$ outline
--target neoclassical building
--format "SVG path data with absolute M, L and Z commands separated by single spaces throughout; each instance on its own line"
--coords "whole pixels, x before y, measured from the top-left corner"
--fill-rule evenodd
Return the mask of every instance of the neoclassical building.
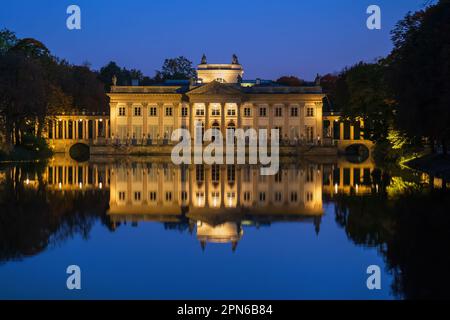
M 197 68 L 197 79 L 193 81 L 169 81 L 161 85 L 149 86 L 119 86 L 114 83 L 109 94 L 110 100 L 110 138 L 118 143 L 127 143 L 131 141 L 138 144 L 169 144 L 173 130 L 180 128 L 190 129 L 192 138 L 195 121 L 200 121 L 204 129 L 217 128 L 224 134 L 227 128 L 236 128 L 273 129 L 279 129 L 281 139 L 292 142 L 317 143 L 323 139 L 323 92 L 318 82 L 300 87 L 286 87 L 273 82 L 260 80 L 248 81 L 243 80 L 244 69 L 239 63 L 237 57 L 233 55 L 232 64 L 208 64 L 205 55 Z

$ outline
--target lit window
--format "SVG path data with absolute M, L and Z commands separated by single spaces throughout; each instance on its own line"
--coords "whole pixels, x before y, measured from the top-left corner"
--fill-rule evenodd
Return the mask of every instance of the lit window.
M 153 117 L 157 116 L 157 108 L 155 107 L 150 107 L 149 112 L 149 116 Z
M 266 117 L 266 109 L 265 107 L 261 107 L 259 110 L 259 113 L 260 117 Z
M 281 107 L 277 107 L 276 109 L 275 107 L 275 117 L 282 117 L 282 109 Z

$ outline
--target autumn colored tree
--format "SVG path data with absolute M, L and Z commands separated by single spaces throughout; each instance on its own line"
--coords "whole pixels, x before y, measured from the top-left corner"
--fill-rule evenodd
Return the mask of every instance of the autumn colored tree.
M 278 79 L 275 81 L 279 84 L 286 86 L 302 86 L 304 82 L 304 81 L 294 76 L 283 76 Z

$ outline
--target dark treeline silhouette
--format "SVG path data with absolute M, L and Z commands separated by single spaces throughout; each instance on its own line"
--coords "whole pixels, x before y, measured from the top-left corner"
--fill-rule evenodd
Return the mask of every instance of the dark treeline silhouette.
M 49 50 L 39 41 L 31 38 L 19 39 L 11 31 L 3 30 L 0 34 L 0 109 L 1 129 L 4 134 L 7 146 L 18 145 L 23 145 L 28 142 L 27 137 L 31 136 L 41 138 L 49 116 L 65 112 L 82 111 L 89 111 L 106 112 L 108 103 L 104 90 L 104 85 L 97 79 L 97 75 L 86 66 L 76 66 L 52 56 Z
M 449 289 L 450 281 L 446 275 L 450 267 L 450 235 L 448 231 L 450 227 L 450 217 L 447 212 L 450 205 L 450 194 L 445 190 L 413 190 L 414 188 L 389 197 L 385 193 L 365 196 L 342 196 L 335 198 L 336 221 L 343 226 L 348 237 L 356 244 L 368 247 L 375 247 L 384 258 L 389 272 L 393 275 L 392 292 L 397 298 L 414 299 L 450 299 Z
M 18 260 L 41 253 L 47 248 L 58 244 L 79 234 L 84 238 L 88 238 L 90 230 L 96 221 L 101 221 L 108 229 L 110 224 L 106 214 L 109 196 L 107 193 L 101 196 L 97 193 L 91 191 L 70 193 L 56 192 L 50 192 L 42 178 L 42 171 L 45 164 L 37 165 L 33 164 L 4 169 L 5 178 L 0 185 L 0 246 L 0 263 L 14 260 Z M 31 180 L 27 185 L 27 179 Z
M 111 86 L 113 76 L 117 77 L 119 85 L 131 85 L 133 80 L 137 80 L 140 85 L 148 85 L 163 82 L 168 79 L 189 79 L 195 76 L 195 70 L 192 66 L 192 62 L 183 57 L 166 59 L 160 71 L 156 71 L 154 77 L 144 76 L 140 70 L 122 68 L 112 61 L 98 71 L 91 70 L 89 63 L 79 66 L 53 56 L 45 45 L 38 40 L 30 38 L 20 39 L 11 31 L 4 29 L 0 33 L 0 127 L 5 137 L 5 145 L 9 147 L 31 145 L 31 149 L 35 150 L 37 146 L 45 148 L 45 142 L 32 140 L 42 138 L 46 123 L 51 116 L 64 113 L 95 112 L 109 112 L 107 94 Z

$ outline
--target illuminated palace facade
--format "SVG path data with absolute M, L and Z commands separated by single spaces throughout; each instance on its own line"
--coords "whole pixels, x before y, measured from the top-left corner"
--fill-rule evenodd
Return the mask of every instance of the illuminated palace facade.
M 241 80 L 244 72 L 235 55 L 231 64 L 208 64 L 205 56 L 197 68 L 197 79 L 189 81 L 168 81 L 162 85 L 154 86 L 118 86 L 114 81 L 109 94 L 110 100 L 110 129 L 109 134 L 112 140 L 118 143 L 155 144 L 169 144 L 173 130 L 180 128 L 190 129 L 192 138 L 195 121 L 200 121 L 204 129 L 214 128 L 219 129 L 225 134 L 226 129 L 242 128 L 267 129 L 280 129 L 280 139 L 285 141 L 314 144 L 323 142 L 323 101 L 324 95 L 318 81 L 301 87 L 285 87 L 273 82 L 260 80 L 250 81 Z

